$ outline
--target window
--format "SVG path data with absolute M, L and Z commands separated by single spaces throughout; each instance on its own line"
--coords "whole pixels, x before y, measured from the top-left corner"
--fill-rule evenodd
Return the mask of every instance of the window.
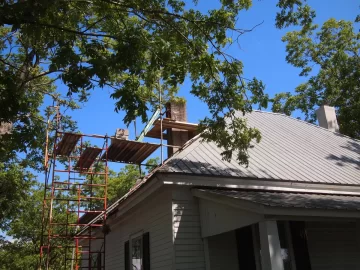
M 142 270 L 142 238 L 143 237 L 139 236 L 138 237 L 131 239 L 131 260 L 132 270 Z
M 238 253 L 238 257 L 239 265 L 240 269 L 255 270 L 257 270 L 256 265 L 256 257 L 254 251 L 253 235 L 252 228 L 251 226 L 247 226 L 236 230 L 236 236 Z
M 278 231 L 280 243 L 281 250 L 281 254 L 283 262 L 284 270 L 291 270 L 295 269 L 292 246 L 290 234 L 290 230 L 288 226 L 288 222 L 282 221 L 277 221 Z
M 150 245 L 149 232 L 143 234 L 139 233 L 131 235 L 129 241 L 125 242 L 124 250 L 125 256 L 124 260 L 125 266 L 125 270 L 150 270 Z
M 284 270 L 309 269 L 307 268 L 297 268 L 295 264 L 293 246 L 289 224 L 288 222 L 284 221 L 278 221 L 277 224 L 279 238 L 281 251 L 281 258 L 282 256 Z M 261 249 L 259 232 L 259 228 L 258 224 L 251 226 L 252 232 L 248 231 L 248 234 L 252 233 L 253 242 L 254 256 L 255 260 L 256 268 L 253 267 L 248 269 L 254 269 L 258 270 L 261 269 Z
M 291 232 L 291 236 L 293 247 L 294 258 L 295 258 L 296 269 L 300 270 L 304 269 L 309 270 L 311 270 L 310 258 L 309 255 L 306 229 L 305 222 L 301 221 L 290 221 L 289 227 Z

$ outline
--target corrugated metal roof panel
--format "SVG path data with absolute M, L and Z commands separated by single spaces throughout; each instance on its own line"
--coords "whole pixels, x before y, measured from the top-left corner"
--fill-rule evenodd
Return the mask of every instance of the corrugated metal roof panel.
M 218 195 L 235 199 L 238 199 L 252 202 L 266 206 L 274 207 L 297 208 L 319 209 L 330 210 L 351 210 L 360 211 L 360 196 L 351 196 L 329 195 L 315 194 L 293 193 L 276 192 L 254 191 L 225 190 L 203 189 L 198 189 L 199 191 L 204 193 Z
M 360 185 L 360 142 L 309 123 L 280 114 L 256 111 L 246 115 L 249 126 L 258 128 L 261 132 L 263 138 L 259 144 L 254 143 L 253 147 L 249 149 L 249 167 L 239 165 L 234 157 L 230 163 L 222 160 L 221 154 L 222 150 L 213 143 L 202 142 L 200 137 L 188 144 L 183 150 L 176 153 L 159 171 L 173 171 L 194 174 L 206 174 L 223 176 L 242 177 L 319 183 Z M 240 112 L 235 116 L 242 117 Z M 182 169 L 185 163 L 187 169 Z

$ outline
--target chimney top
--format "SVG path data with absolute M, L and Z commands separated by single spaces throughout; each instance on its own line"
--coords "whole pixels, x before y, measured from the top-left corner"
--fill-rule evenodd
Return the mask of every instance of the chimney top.
M 317 111 L 316 109 L 317 120 L 318 118 L 319 126 L 320 126 L 334 132 L 339 132 L 339 127 L 337 121 L 336 115 L 335 108 L 330 106 L 325 105 L 321 105 Z
M 186 102 L 179 102 L 171 101 L 173 102 L 168 102 L 166 105 L 166 117 L 171 119 L 172 120 L 187 122 L 187 115 Z
M 183 130 L 175 128 L 168 128 L 167 130 L 167 134 L 168 144 L 170 145 L 179 146 L 178 148 L 176 147 L 168 147 L 168 157 L 172 156 L 175 152 L 181 148 L 189 139 L 189 133 L 187 130 Z M 166 117 L 176 121 L 187 122 L 186 102 L 170 102 L 166 104 Z
M 122 129 L 118 128 L 117 130 L 116 128 L 115 138 L 118 139 L 124 140 L 128 140 L 129 134 L 129 130 L 127 129 Z

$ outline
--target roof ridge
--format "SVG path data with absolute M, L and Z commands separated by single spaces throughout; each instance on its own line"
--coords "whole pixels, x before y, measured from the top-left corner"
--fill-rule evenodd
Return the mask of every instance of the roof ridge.
M 264 113 L 269 114 L 278 115 L 284 117 L 290 118 L 290 119 L 298 121 L 306 124 L 326 131 L 332 133 L 336 135 L 340 135 L 341 136 L 355 141 L 360 142 L 360 140 L 353 138 L 347 135 L 345 135 L 339 132 L 332 131 L 326 128 L 324 128 L 320 126 L 301 119 L 296 118 L 292 116 L 287 115 L 283 113 L 279 113 L 267 111 L 257 110 L 253 110 L 252 112 Z M 246 114 L 245 115 L 246 117 Z

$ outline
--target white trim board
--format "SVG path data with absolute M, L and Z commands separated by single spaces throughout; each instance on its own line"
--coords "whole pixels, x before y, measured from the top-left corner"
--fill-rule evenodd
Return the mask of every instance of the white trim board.
M 201 199 L 213 201 L 218 203 L 223 204 L 243 210 L 255 213 L 262 215 L 273 216 L 289 216 L 320 217 L 353 218 L 360 218 L 360 211 L 335 210 L 315 209 L 308 209 L 291 207 L 287 208 L 283 207 L 275 207 L 267 206 L 260 204 L 237 198 L 232 198 L 217 194 L 211 194 L 194 189 L 192 191 L 193 195 Z
M 275 191 L 289 192 L 308 193 L 326 194 L 333 195 L 349 195 L 360 196 L 360 186 L 324 184 L 318 183 L 307 183 L 291 181 L 280 181 L 257 179 L 247 179 L 239 178 L 237 179 L 224 177 L 206 176 L 186 175 L 167 173 L 160 173 L 156 175 L 165 185 L 175 185 L 196 186 L 238 189 L 245 189 Z

